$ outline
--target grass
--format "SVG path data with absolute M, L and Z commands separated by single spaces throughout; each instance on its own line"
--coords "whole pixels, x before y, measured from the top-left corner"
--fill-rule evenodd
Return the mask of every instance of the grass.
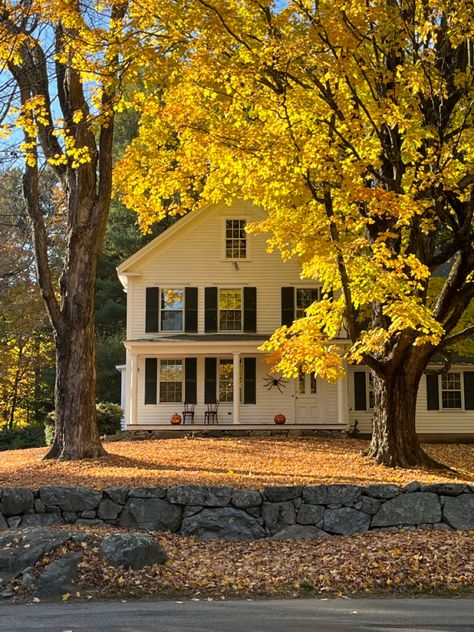
M 418 468 L 406 470 L 375 465 L 370 458 L 360 455 L 367 446 L 367 441 L 344 438 L 316 438 L 300 439 L 251 437 L 247 438 L 179 438 L 175 439 L 119 442 L 105 444 L 109 455 L 100 459 L 77 462 L 41 461 L 47 449 L 41 448 L 2 452 L 0 464 L 0 487 L 23 486 L 35 489 L 47 485 L 84 485 L 99 489 L 109 486 L 170 486 L 180 484 L 228 485 L 256 489 L 269 485 L 311 485 L 325 483 L 345 483 L 365 485 L 372 483 L 394 483 L 402 486 L 414 480 L 424 483 L 441 482 L 474 482 L 474 444 L 431 444 L 423 446 L 433 458 L 449 466 L 453 471 L 434 471 Z

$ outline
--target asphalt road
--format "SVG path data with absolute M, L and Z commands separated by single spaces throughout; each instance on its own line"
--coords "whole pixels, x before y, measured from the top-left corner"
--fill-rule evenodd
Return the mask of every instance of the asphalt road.
M 165 601 L 159 602 L 100 602 L 53 604 L 44 603 L 22 606 L 0 606 L 0 631 L 11 632 L 34 632 L 44 630 L 51 632 L 474 632 L 474 599 L 333 599 L 323 600 L 303 600 L 184 602 Z

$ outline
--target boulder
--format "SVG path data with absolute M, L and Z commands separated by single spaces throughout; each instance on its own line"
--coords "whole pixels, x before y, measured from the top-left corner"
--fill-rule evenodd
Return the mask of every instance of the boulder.
M 327 509 L 324 515 L 323 527 L 325 531 L 341 535 L 349 535 L 358 532 L 367 531 L 370 523 L 370 516 L 361 511 L 347 507 L 343 507 L 336 509 Z
M 114 502 L 121 505 L 125 505 L 128 495 L 128 489 L 123 487 L 109 487 L 104 490 L 105 495 L 109 498 Z
M 232 493 L 232 488 L 225 486 L 221 487 L 199 486 L 190 485 L 188 486 L 176 486 L 168 489 L 167 498 L 170 503 L 185 505 L 196 505 L 218 507 L 223 507 L 230 504 Z
M 375 498 L 363 496 L 361 501 L 360 510 L 370 515 L 375 515 L 380 508 L 382 501 Z
M 271 502 L 278 503 L 287 501 L 292 500 L 301 496 L 302 488 L 301 486 L 277 486 L 273 487 L 265 487 L 263 490 L 263 495 L 265 499 Z
M 439 495 L 450 496 L 459 496 L 460 494 L 469 493 L 469 487 L 467 484 L 455 483 L 439 483 L 437 484 L 430 484 L 422 486 L 422 491 L 435 493 Z
M 123 507 L 110 499 L 108 498 L 101 501 L 97 514 L 98 518 L 108 520 L 116 520 L 121 512 Z
M 128 495 L 129 497 L 146 498 L 166 498 L 166 489 L 159 487 L 138 487 L 130 489 Z
M 265 502 L 262 507 L 262 517 L 267 528 L 272 532 L 276 532 L 289 525 L 295 524 L 296 520 L 296 515 L 295 508 L 292 502 L 270 503 Z
M 39 597 L 57 597 L 74 591 L 71 582 L 76 578 L 78 565 L 83 557 L 82 553 L 72 551 L 47 565 L 39 578 L 35 595 Z
M 316 486 L 310 486 L 303 489 L 302 497 L 304 502 L 309 504 L 334 505 L 352 505 L 359 501 L 361 496 L 361 487 L 352 485 L 320 485 Z
M 367 496 L 372 497 L 377 499 L 381 499 L 385 500 L 393 498 L 399 495 L 400 489 L 396 485 L 386 484 L 371 484 L 364 488 L 363 492 Z
M 272 536 L 271 539 L 280 540 L 308 540 L 326 538 L 330 537 L 329 534 L 315 526 L 296 524 L 284 528 Z
M 204 509 L 199 513 L 183 519 L 180 533 L 184 535 L 191 536 L 197 536 L 206 540 L 217 539 L 221 539 L 229 541 L 245 541 L 259 539 L 265 537 L 265 531 L 256 518 L 252 517 L 246 512 L 242 510 L 229 507 L 214 509 Z
M 33 526 L 51 526 L 57 524 L 62 524 L 65 522 L 63 518 L 60 513 L 46 513 L 42 514 L 35 514 L 23 515 L 21 523 L 22 527 Z
M 40 498 L 46 506 L 58 506 L 62 511 L 73 512 L 79 512 L 92 510 L 96 510 L 102 498 L 102 494 L 90 488 L 84 487 L 70 487 L 50 486 L 41 488 L 39 491 Z
M 466 493 L 455 497 L 446 497 L 444 504 L 443 511 L 444 519 L 448 524 L 456 529 L 465 530 L 474 530 L 474 494 Z
M 409 483 L 404 487 L 402 491 L 405 493 L 411 493 L 421 491 L 422 487 L 420 483 L 418 481 L 414 481 Z
M 127 502 L 121 514 L 119 522 L 120 526 L 136 528 L 148 530 L 167 531 L 177 531 L 180 526 L 182 514 L 182 508 L 163 499 L 153 498 L 144 499 L 140 498 L 130 498 Z
M 55 550 L 71 539 L 71 533 L 64 531 L 48 527 L 30 527 L 11 531 L 0 538 L 0 577 L 8 579 L 15 577 L 29 567 L 33 566 L 37 562 L 45 555 Z
M 7 519 L 8 527 L 11 529 L 15 529 L 19 527 L 22 521 L 22 517 L 20 516 L 13 516 L 8 518 Z
M 298 511 L 296 521 L 303 525 L 315 525 L 320 522 L 323 516 L 325 508 L 322 506 L 318 505 L 302 504 Z
M 236 508 L 244 509 L 252 507 L 256 507 L 261 505 L 263 501 L 261 494 L 257 491 L 240 489 L 234 489 L 232 496 L 232 503 Z
M 379 527 L 403 525 L 416 525 L 422 523 L 433 523 L 440 522 L 441 518 L 441 508 L 438 496 L 436 494 L 425 492 L 413 492 L 403 494 L 386 501 L 372 518 L 372 527 Z
M 34 494 L 30 489 L 24 488 L 8 488 L 3 491 L 0 509 L 1 513 L 6 517 L 18 515 L 29 509 L 32 509 L 34 505 Z
M 4 517 L 0 513 L 0 531 L 8 529 L 8 525 Z
M 110 564 L 114 566 L 122 566 L 134 569 L 139 569 L 156 564 L 163 564 L 169 559 L 164 549 L 151 535 L 142 533 L 116 533 L 104 538 L 100 544 L 99 549 L 99 554 Z

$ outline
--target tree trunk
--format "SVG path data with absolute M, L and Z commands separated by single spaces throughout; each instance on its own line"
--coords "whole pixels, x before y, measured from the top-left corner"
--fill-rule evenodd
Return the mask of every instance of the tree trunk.
M 426 454 L 420 445 L 416 431 L 416 403 L 418 390 L 422 372 L 410 370 L 406 366 L 388 377 L 383 377 L 373 374 L 375 401 L 372 436 L 371 444 L 368 450 L 368 455 L 373 457 L 376 463 L 391 467 L 399 467 L 408 468 L 414 466 L 443 467 Z
M 75 460 L 87 458 L 95 458 L 106 454 L 100 440 L 96 422 L 95 381 L 95 336 L 94 327 L 85 328 L 77 327 L 70 327 L 56 338 L 56 372 L 55 399 L 56 421 L 54 442 L 45 459 L 56 458 L 62 460 Z

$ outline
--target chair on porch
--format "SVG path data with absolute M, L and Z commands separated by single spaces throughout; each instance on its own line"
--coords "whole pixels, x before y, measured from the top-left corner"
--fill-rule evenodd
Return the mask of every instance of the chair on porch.
M 194 424 L 195 405 L 194 403 L 184 402 L 184 410 L 182 411 L 183 425 L 186 423 L 186 420 L 187 416 L 190 420 L 190 424 Z
M 218 424 L 218 414 L 219 400 L 214 403 L 207 403 L 207 409 L 204 415 L 204 424 Z

